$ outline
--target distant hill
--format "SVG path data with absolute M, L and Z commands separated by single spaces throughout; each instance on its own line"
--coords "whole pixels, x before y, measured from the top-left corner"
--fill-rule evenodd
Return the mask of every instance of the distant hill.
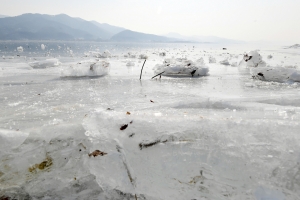
M 111 25 L 104 23 L 99 23 L 95 21 L 87 21 L 83 19 L 71 17 L 65 14 L 54 15 L 38 14 L 33 14 L 29 13 L 18 16 L 12 17 L 0 15 L 0 40 L 79 40 L 102 41 L 131 42 L 194 42 L 217 43 L 240 43 L 240 41 L 231 40 L 212 36 L 191 36 L 189 37 L 181 35 L 177 33 L 170 33 L 166 36 L 162 36 L 144 33 L 128 30 L 124 28 Z
M 213 36 L 184 36 L 178 33 L 168 33 L 168 34 L 164 36 L 169 37 L 170 37 L 179 39 L 184 40 L 196 42 L 207 43 L 239 43 L 243 43 L 243 41 L 233 40 L 219 37 Z
M 91 22 L 78 18 L 73 18 L 65 14 L 55 15 L 29 14 L 24 14 L 19 16 L 13 17 L 0 18 L 0 40 L 22 40 L 26 39 L 31 40 L 106 40 L 110 38 L 115 34 L 111 32 L 111 29 L 106 30 L 98 26 Z
M 60 15 L 53 15 L 55 16 L 47 15 L 41 15 L 46 19 L 60 23 L 70 27 L 74 29 L 86 32 L 94 36 L 94 38 L 103 39 L 109 39 L 113 34 L 110 33 L 104 29 L 99 27 L 92 23 L 88 21 L 86 21 L 80 18 L 73 18 L 67 15 L 63 14 L 58 14 Z
M 111 38 L 112 41 L 125 42 L 176 42 L 181 41 L 178 39 L 170 38 L 162 36 L 158 36 L 158 35 L 142 33 L 129 30 L 125 30 L 115 35 Z
M 92 23 L 102 29 L 105 30 L 111 34 L 112 37 L 114 35 L 121 32 L 122 31 L 127 30 L 124 28 L 110 25 L 106 23 L 99 23 L 95 21 L 89 21 Z
M 290 48 L 296 49 L 300 48 L 300 44 L 294 44 L 294 45 L 287 47 Z

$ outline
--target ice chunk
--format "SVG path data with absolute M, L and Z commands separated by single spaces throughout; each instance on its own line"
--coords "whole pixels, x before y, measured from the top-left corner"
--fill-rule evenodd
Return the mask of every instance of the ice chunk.
M 209 59 L 209 63 L 216 63 L 216 59 L 214 57 L 210 56 Z
M 284 82 L 291 80 L 292 81 L 300 81 L 300 73 L 298 70 L 290 68 L 280 67 L 261 67 L 259 68 L 251 68 L 251 70 L 250 72 L 254 78 L 261 80 L 267 81 Z
M 243 60 L 240 63 L 240 65 L 245 65 L 247 67 L 265 67 L 266 65 L 266 63 L 262 60 L 262 56 L 258 53 L 258 51 L 254 50 L 256 51 L 251 51 L 248 53 L 244 54 Z
M 89 55 L 93 57 L 100 58 L 107 58 L 111 57 L 111 52 L 110 54 L 109 50 L 106 50 L 102 53 L 101 53 L 97 51 L 89 51 L 89 54 L 86 53 L 84 54 L 86 58 L 88 55 Z
M 153 69 L 155 74 L 164 73 L 161 75 L 173 75 L 178 76 L 176 75 L 199 76 L 204 76 L 208 74 L 209 69 L 204 64 L 203 59 L 200 59 L 194 62 L 194 61 L 189 60 L 180 58 L 176 59 L 172 58 L 171 60 L 170 58 L 164 60 L 163 64 L 157 64 Z
M 75 77 L 94 76 L 100 76 L 107 75 L 109 71 L 110 65 L 110 63 L 106 61 L 86 61 L 84 62 L 80 62 L 74 65 L 69 66 L 67 69 L 63 69 L 61 73 L 61 76 L 64 77 Z
M 14 56 L 4 56 L 1 58 L 6 59 L 14 59 Z
M 19 47 L 17 47 L 17 51 L 19 52 L 23 52 L 23 47 L 21 46 Z
M 289 79 L 296 82 L 300 82 L 300 71 L 296 70 L 298 71 L 294 71 L 289 77 Z
M 159 56 L 166 56 L 166 52 L 159 52 Z
M 101 56 L 102 58 L 106 58 L 111 57 L 111 54 L 109 50 L 105 50 L 102 54 Z
M 126 66 L 135 66 L 135 63 L 131 61 L 128 61 L 126 64 Z
M 220 64 L 225 65 L 230 65 L 229 60 L 228 62 L 228 58 L 225 59 L 221 61 L 220 60 Z
M 41 49 L 44 50 L 45 50 L 45 45 L 43 44 L 41 44 Z
M 58 59 L 54 58 L 52 59 L 48 59 L 40 61 L 38 61 L 30 62 L 29 65 L 33 68 L 41 69 L 44 68 L 55 67 L 60 65 L 61 64 Z
M 136 55 L 131 52 L 129 52 L 123 56 L 126 58 L 136 58 Z

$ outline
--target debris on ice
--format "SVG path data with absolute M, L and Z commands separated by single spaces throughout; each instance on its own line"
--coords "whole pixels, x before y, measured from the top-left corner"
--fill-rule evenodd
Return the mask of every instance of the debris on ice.
M 123 57 L 128 58 L 136 58 L 136 55 L 131 52 L 129 52 L 123 55 L 125 56 Z
M 148 56 L 145 54 L 140 54 L 139 57 L 139 59 L 148 59 Z
M 159 52 L 159 56 L 166 56 L 166 52 Z

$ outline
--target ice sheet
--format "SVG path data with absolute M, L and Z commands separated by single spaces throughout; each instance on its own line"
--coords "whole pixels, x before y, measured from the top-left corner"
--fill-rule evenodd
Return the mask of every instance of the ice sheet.
M 0 161 L 0 197 L 20 199 L 145 199 L 149 200 L 188 199 L 254 199 L 291 200 L 298 199 L 300 194 L 300 164 L 299 134 L 300 124 L 300 85 L 297 81 L 299 76 L 297 67 L 285 67 L 299 65 L 299 50 L 270 47 L 261 48 L 259 53 L 266 66 L 259 68 L 239 64 L 245 53 L 258 47 L 236 46 L 228 46 L 226 52 L 221 47 L 208 44 L 99 44 L 45 43 L 48 54 L 40 49 L 41 42 L 37 43 L 7 43 L 7 50 L 1 48 L 0 57 L 14 57 L 10 59 L 1 59 L 0 66 Z M 163 63 L 166 58 L 178 58 L 175 63 L 189 61 L 202 63 L 209 68 L 209 75 L 197 78 L 164 76 L 159 79 L 151 79 L 155 65 Z M 285 72 L 291 72 L 287 81 L 252 79 L 253 70 L 263 70 L 274 68 L 274 77 L 285 76 Z M 61 62 L 61 66 L 39 69 L 30 67 L 27 63 L 35 60 L 57 59 Z M 104 52 L 107 48 L 113 56 L 109 58 L 99 58 L 81 57 L 88 51 Z M 139 79 L 143 62 L 139 57 L 124 57 L 129 51 L 131 55 L 148 55 L 140 81 Z M 15 51 L 18 46 L 24 46 L 22 56 L 16 56 Z M 128 59 L 135 63 L 135 66 L 126 66 Z M 220 61 L 227 59 L 230 65 L 221 65 Z M 91 154 L 96 150 L 103 153 L 95 157 Z M 166 56 L 161 57 L 158 52 L 166 52 Z M 73 57 L 68 53 L 71 48 L 73 52 Z M 266 57 L 272 55 L 271 60 Z

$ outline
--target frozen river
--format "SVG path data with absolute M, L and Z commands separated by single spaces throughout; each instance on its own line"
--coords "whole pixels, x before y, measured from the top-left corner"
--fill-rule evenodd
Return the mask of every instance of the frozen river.
M 276 82 L 253 79 L 248 68 L 240 65 L 244 53 L 259 48 L 263 59 L 267 64 L 297 70 L 300 66 L 300 49 L 285 49 L 279 46 L 264 48 L 254 46 L 230 45 L 224 51 L 221 46 L 209 44 L 136 44 L 43 42 L 3 42 L 0 48 L 0 192 L 0 198 L 35 199 L 144 199 L 151 200 L 186 199 L 191 200 L 214 199 L 289 200 L 300 199 L 300 82 L 280 80 Z M 195 59 L 202 58 L 209 69 L 209 76 L 191 77 L 176 77 L 162 76 L 162 78 L 150 79 L 155 75 L 152 68 L 168 57 Z M 72 77 L 65 77 L 64 71 L 71 70 L 70 66 L 85 60 L 95 59 L 90 51 L 103 52 L 109 49 L 111 58 L 98 58 L 111 64 L 107 75 L 99 76 L 90 76 L 83 72 L 82 76 Z M 31 67 L 29 63 L 57 58 L 58 64 L 51 67 Z M 148 58 L 144 67 L 142 80 L 138 80 L 144 60 L 138 58 L 140 54 L 146 54 Z M 102 156 L 88 156 L 96 150 L 107 153 Z M 165 52 L 167 56 L 160 56 L 159 52 Z M 40 46 L 42 43 L 46 46 L 43 51 Z M 209 62 L 210 58 L 214 58 L 216 62 Z M 23 51 L 17 50 L 22 45 Z

